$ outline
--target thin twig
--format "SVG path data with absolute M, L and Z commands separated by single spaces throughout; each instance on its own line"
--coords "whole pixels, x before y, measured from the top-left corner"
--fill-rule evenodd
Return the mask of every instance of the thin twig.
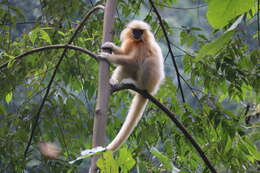
M 250 109 L 250 104 L 247 104 L 246 107 L 245 114 L 244 112 L 245 122 L 248 126 L 250 121 L 249 115 L 248 117 L 247 115 Z
M 137 92 L 146 98 L 153 103 L 165 113 L 175 124 L 182 132 L 185 136 L 191 143 L 205 163 L 212 173 L 217 173 L 217 172 L 201 148 L 198 144 L 194 139 L 190 133 L 189 135 L 189 133 L 184 126 L 180 123 L 176 117 L 177 116 L 168 109 L 154 97 L 151 95 L 146 91 L 136 88 L 134 85 L 130 84 L 122 84 L 124 85 L 118 84 L 120 85 L 116 85 L 112 86 L 112 93 L 118 91 L 126 89 L 130 89 Z
M 162 20 L 162 19 L 159 13 L 152 0 L 149 0 L 150 3 L 153 9 L 156 14 L 158 19 L 163 32 L 167 43 L 168 49 L 172 58 L 172 59 L 174 66 L 177 76 L 178 83 L 180 90 L 182 98 L 182 100 L 185 104 L 185 98 L 181 83 L 180 78 L 180 74 L 178 68 L 173 52 L 171 48 L 171 41 L 170 43 L 169 38 L 163 23 Z
M 178 46 L 172 42 L 170 42 L 171 45 L 182 52 L 192 57 L 194 57 L 194 55 L 193 55 L 182 48 Z M 175 55 L 175 57 L 176 57 L 176 56 Z
M 21 112 L 21 107 L 26 104 L 30 102 L 33 98 L 34 97 L 35 97 L 41 94 L 46 88 L 47 87 L 43 88 L 39 91 L 34 93 L 33 93 L 29 96 L 28 96 L 26 100 L 20 104 L 16 106 L 16 113 L 17 111 L 20 115 L 21 114 L 22 117 L 24 117 L 22 113 Z
M 203 106 L 202 105 L 200 102 L 200 100 L 198 96 L 197 95 L 194 90 L 184 77 L 181 75 L 180 76 L 184 82 L 191 91 L 195 98 L 197 99 L 201 109 L 202 109 Z
M 32 139 L 33 137 L 40 118 L 40 114 L 42 110 L 46 100 L 48 96 L 53 82 L 59 67 L 68 49 L 66 47 L 63 51 L 62 55 L 61 55 L 59 60 L 57 64 L 49 82 L 47 86 L 47 89 L 43 99 L 41 103 L 37 113 L 35 117 L 35 120 L 33 124 L 29 140 L 26 148 L 24 154 L 25 159 L 27 154 L 27 153 L 32 142 Z M 71 44 L 76 36 L 77 34 L 83 26 L 84 24 L 91 15 L 96 11 L 100 9 L 104 10 L 104 7 L 101 5 L 99 5 L 95 7 L 88 12 L 80 23 L 76 28 L 71 38 L 68 43 L 69 44 Z

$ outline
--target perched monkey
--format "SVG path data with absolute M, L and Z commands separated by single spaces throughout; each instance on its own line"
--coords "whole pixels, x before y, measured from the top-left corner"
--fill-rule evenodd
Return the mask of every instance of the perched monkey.
M 160 85 L 164 78 L 164 70 L 162 52 L 153 35 L 148 24 L 142 21 L 134 20 L 128 24 L 126 28 L 121 32 L 120 38 L 122 42 L 121 47 L 118 47 L 111 42 L 107 42 L 102 45 L 102 48 L 110 48 L 114 54 L 110 54 L 102 52 L 99 57 L 109 60 L 108 61 L 118 65 L 111 77 L 110 82 L 112 85 L 120 83 L 129 83 L 134 84 L 137 88 L 145 90 L 154 95 L 157 91 Z M 148 100 L 141 95 L 136 92 L 133 99 L 127 116 L 125 121 L 116 137 L 106 148 L 113 151 L 117 150 L 120 146 L 129 136 L 141 118 L 148 101 Z

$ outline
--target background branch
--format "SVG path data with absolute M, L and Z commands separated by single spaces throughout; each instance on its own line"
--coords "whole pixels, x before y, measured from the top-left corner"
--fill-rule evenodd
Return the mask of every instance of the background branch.
M 180 89 L 182 100 L 185 104 L 185 98 L 181 83 L 180 78 L 180 74 L 178 68 L 173 52 L 171 48 L 171 44 L 169 40 L 169 38 L 163 23 L 162 20 L 162 19 L 159 13 L 152 0 L 149 0 L 150 3 L 154 11 L 157 16 L 158 19 L 163 32 L 167 43 L 168 49 L 172 58 L 172 59 L 177 76 L 178 84 L 178 85 Z

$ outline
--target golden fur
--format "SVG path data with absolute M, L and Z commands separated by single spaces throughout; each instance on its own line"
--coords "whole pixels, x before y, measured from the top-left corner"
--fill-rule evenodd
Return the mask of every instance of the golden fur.
M 106 42 L 102 47 L 112 49 L 113 54 L 103 53 L 99 54 L 101 58 L 104 58 L 113 63 L 118 65 L 118 66 L 113 73 L 110 82 L 111 84 L 124 83 L 132 83 L 138 88 L 146 90 L 151 94 L 155 94 L 164 78 L 163 59 L 160 47 L 155 40 L 154 36 L 150 30 L 150 26 L 146 23 L 142 21 L 134 20 L 128 24 L 126 28 L 121 32 L 120 38 L 122 42 L 121 47 L 117 47 L 117 46 L 110 42 Z M 134 128 L 137 124 L 141 118 L 145 108 L 148 101 L 140 94 L 136 93 L 132 101 L 128 114 L 124 123 L 122 127 L 119 132 L 115 138 L 106 148 L 113 151 L 117 150 L 120 146 L 128 137 L 132 132 Z M 143 33 L 140 39 L 133 39 L 133 30 L 136 29 L 143 30 Z

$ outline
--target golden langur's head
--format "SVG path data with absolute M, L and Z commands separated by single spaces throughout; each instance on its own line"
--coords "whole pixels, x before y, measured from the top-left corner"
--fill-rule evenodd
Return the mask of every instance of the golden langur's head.
M 120 37 L 121 41 L 123 41 L 129 39 L 136 41 L 141 41 L 145 42 L 152 38 L 153 37 L 152 33 L 151 35 L 150 26 L 146 23 L 140 20 L 134 20 L 129 23 L 128 23 L 126 28 L 122 31 Z

